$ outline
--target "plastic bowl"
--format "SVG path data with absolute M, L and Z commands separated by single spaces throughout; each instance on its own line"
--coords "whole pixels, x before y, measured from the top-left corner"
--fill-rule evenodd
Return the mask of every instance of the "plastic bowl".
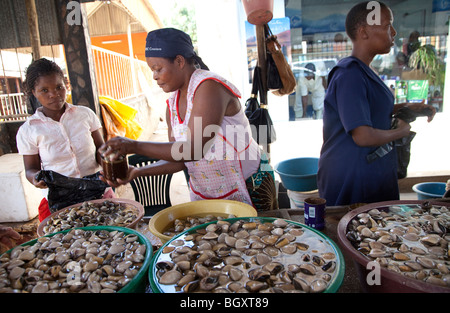
M 417 193 L 418 197 L 419 200 L 428 199 L 438 198 L 442 198 L 445 193 L 446 183 L 442 182 L 422 182 L 424 183 L 420 183 L 416 184 L 412 187 L 413 191 Z
M 280 177 L 284 187 L 289 190 L 301 192 L 308 191 L 317 190 L 317 178 L 318 166 L 319 158 L 295 158 L 282 161 L 275 165 L 274 169 L 276 173 L 278 173 Z
M 145 259 L 142 266 L 136 275 L 131 281 L 118 291 L 118 293 L 144 293 L 146 290 L 148 279 L 148 274 L 147 274 L 151 261 L 153 253 L 152 245 L 148 239 L 145 236 L 134 230 L 129 228 L 114 226 L 93 226 L 89 227 L 76 228 L 78 229 L 82 229 L 86 231 L 92 231 L 105 230 L 110 232 L 113 231 L 118 231 L 122 232 L 126 234 L 133 234 L 139 237 L 139 244 L 143 244 L 146 246 L 146 250 Z M 38 238 L 22 244 L 21 246 L 25 246 L 34 245 L 39 238 Z M 51 237 L 59 233 L 67 233 L 73 229 L 68 229 L 63 231 L 50 234 L 44 237 Z M 4 253 L 10 253 L 14 248 L 9 250 Z
M 386 210 L 391 206 L 398 205 L 411 205 L 422 204 L 424 201 L 408 200 L 401 201 L 391 201 L 368 204 L 360 207 L 351 211 L 341 218 L 337 230 L 338 242 L 340 247 L 344 253 L 354 260 L 355 265 L 359 278 L 360 284 L 363 290 L 367 292 L 380 293 L 437 293 L 450 292 L 450 288 L 442 287 L 421 281 L 392 271 L 379 266 L 380 272 L 380 284 L 368 285 L 367 280 L 368 276 L 373 278 L 373 269 L 370 265 L 368 270 L 367 265 L 371 260 L 356 250 L 346 236 L 349 223 L 359 214 L 367 212 L 373 209 Z M 449 206 L 450 204 L 431 201 L 433 205 Z
M 149 222 L 149 228 L 150 232 L 159 238 L 164 243 L 170 240 L 172 237 L 163 234 L 164 231 L 171 226 L 175 219 L 188 217 L 189 216 L 203 216 L 210 215 L 226 217 L 231 214 L 237 217 L 253 217 L 257 216 L 257 211 L 250 205 L 240 202 L 229 200 L 200 200 L 176 205 L 165 209 L 159 212 L 152 217 Z
M 334 241 L 319 231 L 300 223 L 286 219 L 287 222 L 300 226 L 305 229 L 307 229 L 314 233 L 321 241 L 330 245 L 336 257 L 336 273 L 330 282 L 329 286 L 323 293 L 336 293 L 342 284 L 345 272 L 345 262 L 341 251 Z M 212 222 L 206 223 L 192 228 L 175 236 L 158 250 L 155 254 L 151 262 L 150 268 L 148 273 L 150 286 L 154 293 L 165 293 L 158 282 L 156 265 L 158 262 L 164 248 L 180 237 L 190 233 L 195 233 L 197 230 L 206 228 L 210 224 L 217 223 L 217 220 Z M 258 220 L 264 223 L 271 222 L 279 218 L 267 217 L 245 217 L 243 218 L 231 218 L 226 220 L 232 223 L 241 220 L 253 221 Z
M 126 226 L 128 228 L 135 228 L 137 224 L 142 218 L 145 212 L 144 207 L 140 203 L 133 200 L 118 198 L 109 198 L 107 199 L 88 200 L 87 202 L 95 203 L 101 203 L 105 201 L 108 201 L 116 203 L 120 203 L 126 207 L 130 207 L 136 209 L 137 216 L 135 220 L 131 223 Z M 42 229 L 47 225 L 48 221 L 57 215 L 64 211 L 70 210 L 71 208 L 81 206 L 84 202 L 81 203 L 75 204 L 62 209 L 57 211 L 53 213 L 42 221 L 39 225 L 37 229 L 37 233 L 39 237 L 46 235 Z M 97 225 L 100 226 L 102 225 Z

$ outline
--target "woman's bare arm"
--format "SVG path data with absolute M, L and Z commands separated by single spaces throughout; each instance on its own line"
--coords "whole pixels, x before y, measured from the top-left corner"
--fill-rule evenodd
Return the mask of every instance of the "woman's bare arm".
M 36 187 L 42 189 L 47 188 L 47 186 L 44 181 L 40 181 L 36 180 L 36 176 L 41 170 L 41 165 L 40 158 L 38 154 L 34 155 L 23 155 L 24 164 L 25 170 L 25 174 L 28 181 Z
M 398 125 L 396 129 L 384 130 L 373 128 L 369 126 L 360 126 L 351 131 L 352 138 L 357 145 L 363 147 L 374 147 L 382 145 L 393 141 L 399 139 L 408 135 L 410 131 L 410 125 L 402 120 L 399 120 Z

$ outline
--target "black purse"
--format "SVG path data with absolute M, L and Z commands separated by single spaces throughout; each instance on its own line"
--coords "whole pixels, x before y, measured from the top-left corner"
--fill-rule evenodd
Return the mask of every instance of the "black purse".
M 276 141 L 276 134 L 275 129 L 267 108 L 267 102 L 263 91 L 261 76 L 261 70 L 259 66 L 256 66 L 254 72 L 253 78 L 252 95 L 246 102 L 245 113 L 248 119 L 252 129 L 252 138 L 257 141 L 258 144 L 263 145 L 272 143 Z M 259 91 L 259 95 L 261 104 L 257 101 L 257 95 Z
M 245 104 L 245 115 L 246 115 L 248 119 L 259 107 L 258 98 L 257 100 L 259 86 L 255 79 L 256 72 L 260 73 L 260 69 L 257 65 L 254 70 L 254 75 L 252 85 L 252 89 L 250 98 L 248 98 Z
M 281 89 L 283 86 L 283 84 L 276 65 L 271 53 L 268 50 L 266 55 L 267 59 L 267 85 L 268 89 L 273 91 Z

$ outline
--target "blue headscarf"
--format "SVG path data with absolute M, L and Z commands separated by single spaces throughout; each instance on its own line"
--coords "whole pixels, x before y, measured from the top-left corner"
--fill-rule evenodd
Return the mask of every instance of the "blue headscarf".
M 180 55 L 187 59 L 194 58 L 201 67 L 203 69 L 209 69 L 195 52 L 190 36 L 184 32 L 173 28 L 162 28 L 149 32 L 146 39 L 145 56 L 148 57 L 154 57 L 173 58 Z

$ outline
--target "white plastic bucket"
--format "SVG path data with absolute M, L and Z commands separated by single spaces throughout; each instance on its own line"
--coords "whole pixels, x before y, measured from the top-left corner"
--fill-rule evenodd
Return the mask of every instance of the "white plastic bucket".
M 287 190 L 287 193 L 290 200 L 290 205 L 292 209 L 303 209 L 304 207 L 304 201 L 306 198 L 313 197 L 319 197 L 318 189 L 315 190 L 303 192 L 299 192 L 290 190 Z

